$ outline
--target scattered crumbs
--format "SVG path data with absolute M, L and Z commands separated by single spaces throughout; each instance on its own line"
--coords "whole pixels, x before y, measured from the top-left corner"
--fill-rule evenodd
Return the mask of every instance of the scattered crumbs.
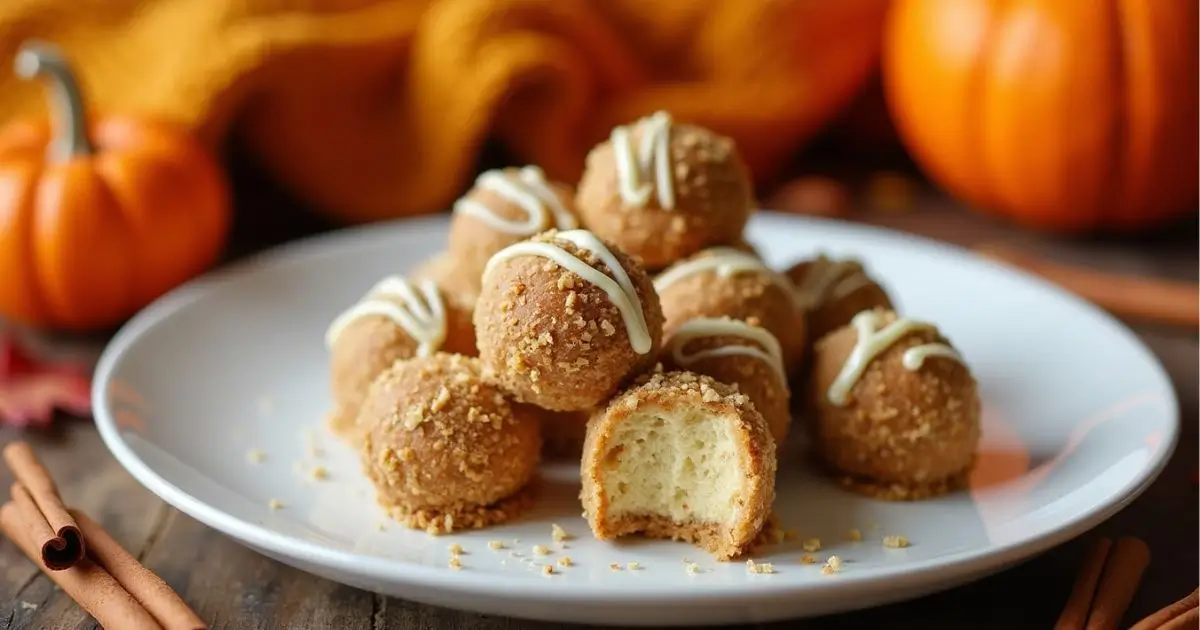
M 550 576 L 555 573 L 554 566 L 550 564 L 542 565 L 541 573 L 545 576 Z
M 38 608 L 38 604 L 22 600 L 19 603 L 23 610 L 35 610 Z
M 329 479 L 330 475 L 328 469 L 323 466 L 318 465 L 310 471 L 309 475 L 313 480 L 320 481 Z
M 517 551 L 511 551 L 509 555 L 514 558 L 520 558 L 524 555 Z
M 569 556 L 562 556 L 557 560 L 557 564 L 562 567 L 567 567 L 572 566 L 573 562 Z
M 800 559 L 800 563 L 809 565 L 814 564 L 818 562 L 816 558 L 810 554 L 804 554 Z
M 695 562 L 685 561 L 684 565 L 686 573 L 690 575 L 694 575 L 701 572 L 699 567 Z
M 839 556 L 835 555 L 831 555 L 823 566 L 822 569 L 822 574 L 829 575 L 837 573 L 841 571 L 843 563 Z
M 757 563 L 752 559 L 748 559 L 746 562 L 747 573 L 754 574 L 769 574 L 774 573 L 773 564 L 771 563 Z
M 453 543 L 448 546 L 448 550 L 451 554 L 456 555 L 460 555 L 464 553 L 464 549 L 459 543 Z
M 455 570 L 461 570 L 462 566 L 459 556 L 455 555 L 449 559 L 448 564 L 449 568 Z
M 909 541 L 905 536 L 884 536 L 882 542 L 884 547 L 893 548 L 904 548 L 909 546 Z
M 544 556 L 550 554 L 550 549 L 543 545 L 533 545 L 532 552 L 537 555 Z
M 571 538 L 563 528 L 557 524 L 551 524 L 551 530 L 552 538 L 554 542 L 560 543 L 570 539 Z
M 264 462 L 266 460 L 267 456 L 265 451 L 259 448 L 255 448 L 248 451 L 246 458 L 250 463 L 257 464 Z
M 819 538 L 810 538 L 805 540 L 802 544 L 802 548 L 807 552 L 813 552 L 821 550 L 821 542 Z
M 627 564 L 627 568 L 632 571 L 641 570 L 641 566 L 639 562 L 635 561 L 632 561 Z
M 270 510 L 275 511 L 284 508 L 284 503 L 277 499 L 272 498 L 267 501 L 267 506 Z
M 854 541 L 861 541 L 863 537 L 861 531 L 856 528 L 852 528 L 847 532 L 847 536 L 849 540 Z
M 375 527 L 376 531 L 382 532 L 385 531 L 385 526 L 383 522 L 376 522 Z
M 618 571 L 622 570 L 622 564 L 618 563 L 613 562 L 615 563 L 610 563 L 609 568 L 613 571 Z
M 789 528 L 783 530 L 783 540 L 788 541 L 795 540 L 799 538 L 799 532 L 795 529 Z
M 505 546 L 502 540 L 491 540 L 488 544 L 489 549 L 495 551 L 504 550 Z

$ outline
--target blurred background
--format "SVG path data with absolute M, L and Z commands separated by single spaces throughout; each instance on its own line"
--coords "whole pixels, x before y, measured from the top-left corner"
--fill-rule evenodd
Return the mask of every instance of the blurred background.
M 890 226 L 973 246 L 1003 241 L 1031 248 L 1120 252 L 1134 243 L 1193 268 L 1196 261 L 1198 106 L 1197 3 L 1190 0 L 1033 1 L 991 0 L 604 0 L 7 0 L 0 4 L 0 58 L 15 61 L 0 77 L 0 313 L 38 329 L 107 329 L 158 294 L 215 263 L 279 242 L 339 226 L 447 210 L 483 168 L 538 163 L 553 178 L 577 182 L 586 152 L 614 127 L 659 109 L 734 137 L 752 168 L 763 207 Z M 130 250 L 167 271 L 146 273 L 128 299 L 104 301 L 125 278 Z M 21 296 L 50 292 L 73 304 L 70 316 L 39 311 Z M 76 252 L 64 263 L 19 253 L 46 250 Z M 1119 252 L 1101 264 L 1131 273 L 1139 269 Z M 40 44 L 48 55 L 22 55 Z

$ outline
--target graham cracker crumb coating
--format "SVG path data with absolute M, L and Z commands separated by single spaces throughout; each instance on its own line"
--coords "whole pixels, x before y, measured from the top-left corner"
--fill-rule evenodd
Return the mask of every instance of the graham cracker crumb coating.
M 676 206 L 671 210 L 660 208 L 655 194 L 644 207 L 627 206 L 620 195 L 613 148 L 610 141 L 599 143 L 588 155 L 576 197 L 576 206 L 585 224 L 599 236 L 639 259 L 648 269 L 659 270 L 706 247 L 739 242 L 745 225 L 756 203 L 752 180 L 733 142 L 729 139 L 697 126 L 675 122 L 671 125 L 670 154 Z M 633 124 L 630 135 L 635 147 L 640 145 L 642 134 L 641 124 Z
M 579 411 L 594 408 L 610 398 L 624 382 L 652 365 L 661 343 L 663 319 L 658 297 L 648 276 L 633 260 L 611 245 L 610 249 L 628 275 L 640 299 L 652 342 L 649 353 L 639 354 L 632 349 L 622 314 L 604 290 L 542 256 L 521 256 L 501 261 L 490 274 L 478 301 L 474 319 L 480 355 L 495 381 L 519 400 L 553 411 Z M 556 236 L 555 230 L 534 237 L 531 241 L 551 243 L 612 278 L 612 273 L 594 254 Z
M 361 452 L 366 473 L 375 486 L 378 500 L 399 522 L 436 533 L 481 527 L 509 519 L 529 503 L 527 493 L 522 493 L 536 473 L 541 445 L 537 414 L 525 406 L 511 403 L 500 390 L 484 381 L 479 359 L 441 353 L 398 362 L 381 374 L 371 386 L 357 422 L 366 430 Z
M 877 356 L 851 390 L 847 405 L 840 407 L 829 402 L 827 394 L 857 340 L 857 332 L 848 325 L 823 338 L 815 348 L 812 381 L 814 445 L 818 456 L 842 477 L 844 486 L 882 499 L 905 500 L 932 497 L 960 486 L 973 463 L 980 436 L 981 403 L 976 382 L 968 369 L 956 361 L 932 358 L 914 372 L 902 366 L 901 358 L 908 348 L 927 343 L 949 343 L 935 330 L 920 330 L 906 335 Z M 886 313 L 882 326 L 895 320 L 895 313 Z

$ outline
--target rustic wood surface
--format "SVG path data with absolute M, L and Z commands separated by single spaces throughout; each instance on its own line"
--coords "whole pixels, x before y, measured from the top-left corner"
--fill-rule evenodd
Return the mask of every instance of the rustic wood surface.
M 562 626 L 469 614 L 379 596 L 314 577 L 254 553 L 164 504 L 132 479 L 107 452 L 89 420 L 62 418 L 50 434 L 24 434 L 12 428 L 0 429 L 0 445 L 16 439 L 30 439 L 59 482 L 66 500 L 93 515 L 126 547 L 163 578 L 216 629 L 335 628 L 355 629 L 548 628 Z M 1167 367 L 1181 400 L 1181 444 L 1161 477 L 1135 502 L 1093 532 L 1006 571 L 952 591 L 901 604 L 790 624 L 769 624 L 760 627 L 837 628 L 849 623 L 888 628 L 986 628 L 1051 627 L 1066 598 L 1090 537 L 1132 535 L 1146 539 L 1153 553 L 1151 565 L 1127 616 L 1125 626 L 1195 589 L 1198 558 L 1197 442 L 1198 346 L 1196 331 L 1136 327 L 1137 332 Z M 938 194 L 926 192 L 913 213 L 859 214 L 854 218 L 967 245 L 1001 240 L 1058 260 L 1116 270 L 1196 281 L 1197 275 L 1197 230 L 1194 222 L 1137 240 L 1065 240 L 1034 236 L 968 213 Z M 11 543 L 0 541 L 0 629 L 59 629 L 96 627 L 94 622 L 25 559 Z M 240 215 L 231 256 L 236 256 L 329 227 L 252 178 L 238 186 Z M 47 351 L 93 356 L 104 343 L 103 336 L 87 339 L 33 339 Z M 12 479 L 7 470 L 0 470 L 0 488 L 7 488 Z

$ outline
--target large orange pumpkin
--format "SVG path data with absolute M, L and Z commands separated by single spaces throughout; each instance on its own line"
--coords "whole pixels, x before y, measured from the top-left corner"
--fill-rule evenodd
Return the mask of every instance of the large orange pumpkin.
M 896 0 L 886 30 L 883 61 L 886 94 L 897 127 L 911 152 L 931 177 L 969 203 L 1029 226 L 1071 232 L 1151 227 L 1196 210 L 1198 182 L 1198 9 L 1196 0 Z
M 64 59 L 51 47 L 35 43 L 18 51 L 17 74 L 48 78 L 56 125 L 41 121 L 18 121 L 0 133 L 0 315 L 36 327 L 83 331 L 111 327 L 169 289 L 214 264 L 224 245 L 230 218 L 228 187 L 215 160 L 182 131 L 161 123 L 125 118 L 107 118 L 88 126 L 79 89 Z

